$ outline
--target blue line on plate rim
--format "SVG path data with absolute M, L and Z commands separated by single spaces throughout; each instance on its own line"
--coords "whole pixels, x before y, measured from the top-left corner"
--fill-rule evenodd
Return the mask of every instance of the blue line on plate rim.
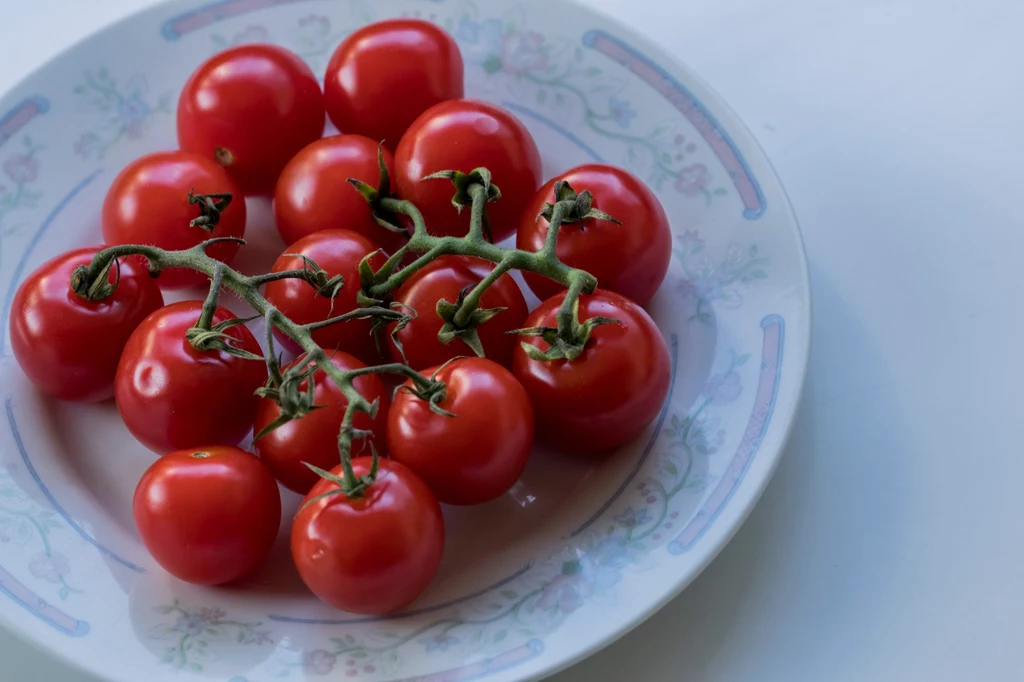
M 120 556 L 102 544 L 83 529 L 58 502 L 55 497 L 42 480 L 33 464 L 22 439 L 16 420 L 13 408 L 13 400 L 10 396 L 5 399 L 5 409 L 11 432 L 24 464 L 30 475 L 55 511 L 61 516 L 76 533 L 106 556 L 128 568 L 138 573 L 145 573 L 146 569 Z

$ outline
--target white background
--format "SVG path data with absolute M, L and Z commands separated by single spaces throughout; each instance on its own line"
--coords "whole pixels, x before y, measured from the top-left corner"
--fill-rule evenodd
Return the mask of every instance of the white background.
M 619 643 L 554 679 L 558 682 L 629 679 L 639 682 L 1024 680 L 1024 485 L 1024 448 L 1015 430 L 1024 422 L 1021 277 L 1024 258 L 1024 170 L 1024 1 L 1013 0 L 742 0 L 588 0 L 631 25 L 687 62 L 725 98 L 760 139 L 789 193 L 807 239 L 814 298 L 814 348 L 805 402 L 784 460 L 760 504 L 730 545 L 683 595 Z M 77 0 L 0 0 L 0 93 L 76 40 L 153 0 L 103 0 L 99 9 Z M 93 682 L 0 633 L 0 681 Z

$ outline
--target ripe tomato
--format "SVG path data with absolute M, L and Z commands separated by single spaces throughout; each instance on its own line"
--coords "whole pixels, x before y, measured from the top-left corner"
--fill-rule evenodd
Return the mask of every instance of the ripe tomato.
M 267 378 L 266 364 L 259 360 L 238 358 L 222 350 L 197 351 L 186 338 L 186 333 L 200 317 L 202 301 L 182 301 L 157 310 L 141 323 L 126 345 L 115 377 L 115 397 L 119 411 L 130 432 L 147 447 L 159 453 L 186 448 L 237 444 L 251 429 L 256 407 L 255 390 L 264 384 Z M 226 331 L 237 347 L 259 355 L 262 349 L 246 326 L 234 326 Z M 218 308 L 212 320 L 215 325 L 235 317 L 228 309 Z
M 224 166 L 239 183 L 246 194 L 270 194 L 282 169 L 297 152 L 322 135 L 325 121 L 323 96 L 315 75 L 299 56 L 283 48 L 267 44 L 248 44 L 227 49 L 215 55 L 201 65 L 189 78 L 180 95 L 177 112 L 177 133 L 180 148 L 215 159 Z
M 11 305 L 10 331 L 12 350 L 23 371 L 39 390 L 58 399 L 85 402 L 101 401 L 113 397 L 115 373 L 122 351 L 136 327 L 151 313 L 164 305 L 160 290 L 142 263 L 133 259 L 123 259 L 120 264 L 120 279 L 114 292 L 104 299 L 91 301 L 72 291 L 70 285 L 72 273 L 78 265 L 88 265 L 101 247 L 79 248 L 54 258 L 33 271 L 17 289 Z M 112 285 L 118 277 L 117 267 L 112 267 L 107 277 Z
M 281 498 L 275 480 L 267 468 L 251 453 L 228 445 L 174 451 L 161 457 L 143 474 L 134 494 L 133 514 L 142 542 L 153 557 L 167 572 L 184 581 L 204 585 L 219 585 L 242 578 L 257 568 L 268 554 L 277 537 L 281 518 Z
M 327 111 L 333 123 L 343 132 L 365 135 L 394 149 L 405 131 L 420 114 L 439 102 L 463 97 L 463 63 L 458 47 L 450 35 L 434 24 L 419 19 L 393 19 L 374 23 L 355 31 L 343 40 L 332 56 L 327 68 L 324 90 Z
M 593 208 L 604 211 L 622 223 L 590 219 L 580 223 L 562 223 L 556 253 L 561 261 L 572 267 L 585 270 L 596 277 L 601 288 L 621 294 L 642 305 L 646 304 L 661 285 L 670 263 L 672 237 L 668 219 L 658 199 L 642 181 L 623 169 L 601 164 L 588 164 L 573 169 L 549 181 L 534 197 L 522 215 L 517 234 L 517 248 L 538 252 L 544 245 L 549 225 L 546 219 L 537 217 L 547 203 L 555 201 L 553 187 L 558 180 L 566 180 L 578 194 L 589 189 L 594 197 Z M 564 288 L 555 282 L 532 273 L 523 274 L 533 292 L 543 301 Z
M 379 170 L 377 158 L 378 144 L 369 138 L 356 135 L 338 135 L 321 139 L 305 147 L 290 161 L 281 174 L 275 190 L 274 207 L 277 228 L 285 242 L 289 245 L 308 235 L 327 229 L 347 229 L 360 234 L 381 245 L 391 253 L 407 241 L 400 235 L 379 226 L 374 220 L 365 199 L 345 181 L 353 177 L 377 188 L 379 181 Z M 393 176 L 393 155 L 385 148 L 383 154 L 389 174 Z
M 429 109 L 412 124 L 399 144 L 395 156 L 397 193 L 404 199 L 412 201 L 421 211 L 431 234 L 461 236 L 468 232 L 471 211 L 465 209 L 460 214 L 451 203 L 456 190 L 451 182 L 443 180 L 420 181 L 426 176 L 439 171 L 452 170 L 468 173 L 478 167 L 485 167 L 491 171 L 493 181 L 501 191 L 501 199 L 487 207 L 494 242 L 504 240 L 515 231 L 521 214 L 541 183 L 541 158 L 534 140 L 523 124 L 505 109 L 486 102 L 462 99 L 444 102 Z
M 489 262 L 478 258 L 458 256 L 442 256 L 412 275 L 395 293 L 394 299 L 417 312 L 417 317 L 409 322 L 397 335 L 402 345 L 408 364 L 415 369 L 439 365 L 453 357 L 476 354 L 460 337 L 444 345 L 437 337 L 444 323 L 436 311 L 437 302 L 442 299 L 455 304 L 462 289 L 476 285 L 487 276 L 494 266 Z M 529 312 L 525 299 L 514 279 L 508 274 L 504 274 L 482 295 L 479 309 L 506 308 L 476 328 L 487 358 L 506 366 L 511 366 L 512 353 L 519 340 L 508 332 L 521 327 Z M 397 362 L 402 362 L 402 356 L 389 333 L 388 342 L 392 358 Z
M 666 344 L 654 322 L 640 306 L 621 294 L 600 290 L 580 298 L 579 315 L 581 321 L 600 316 L 615 318 L 621 322 L 602 325 L 595 328 L 582 354 L 575 360 L 538 361 L 530 358 L 520 346 L 515 350 L 513 372 L 529 395 L 536 411 L 540 437 L 562 450 L 589 453 L 613 449 L 635 437 L 657 416 L 669 388 L 670 360 Z M 524 323 L 526 327 L 557 327 L 556 311 L 564 298 L 564 292 L 543 302 Z M 537 337 L 522 337 L 543 350 L 549 346 Z
M 358 264 L 366 255 L 380 250 L 378 246 L 360 234 L 346 230 L 325 230 L 305 237 L 291 245 L 275 262 L 272 273 L 303 268 L 303 261 L 299 256 L 310 258 L 331 276 L 342 275 L 345 284 L 334 299 L 319 294 L 313 286 L 301 279 L 286 279 L 272 282 L 266 286 L 265 295 L 268 301 L 298 325 L 319 322 L 357 309 L 356 296 L 360 286 Z M 371 330 L 373 321 L 366 319 L 339 323 L 314 331 L 311 337 L 326 350 L 342 350 L 369 364 L 375 363 L 379 355 Z M 375 269 L 380 268 L 387 259 L 381 252 L 370 259 L 370 264 Z M 298 351 L 297 345 L 281 333 L 276 336 L 289 350 Z
M 210 158 L 187 152 L 173 151 L 152 153 L 129 163 L 116 177 L 105 198 L 102 215 L 102 232 L 106 244 L 147 244 L 170 250 L 187 249 L 213 237 L 244 237 L 246 221 L 246 206 L 239 186 L 222 167 Z M 189 225 L 203 214 L 200 205 L 189 203 L 189 193 L 200 195 L 231 194 L 231 203 L 224 208 L 212 229 Z M 177 288 L 202 284 L 208 280 L 202 273 L 183 268 L 173 268 L 161 272 L 159 283 L 166 288 Z M 239 249 L 239 244 L 226 242 L 213 245 L 207 251 L 208 255 L 229 264 Z
M 352 499 L 340 493 L 316 500 L 319 495 L 339 488 L 334 482 L 321 478 L 304 500 L 310 504 L 300 509 L 293 523 L 291 537 L 292 556 L 301 578 L 314 594 L 328 604 L 352 613 L 378 615 L 394 612 L 416 599 L 427 587 L 437 572 L 444 545 L 444 526 L 440 506 L 425 483 L 403 464 L 382 458 L 376 482 L 360 497 Z M 370 471 L 371 457 L 359 457 L 352 462 L 356 476 L 364 476 Z M 341 465 L 331 472 L 341 476 Z
M 427 402 L 406 391 L 398 391 L 387 422 L 389 447 L 392 459 L 406 465 L 423 479 L 441 502 L 458 505 L 480 504 L 495 499 L 509 490 L 523 472 L 533 443 L 534 427 L 533 408 L 525 390 L 507 369 L 489 360 L 475 357 L 457 359 L 439 369 L 434 367 L 424 373 L 446 383 L 446 396 L 437 406 L 456 415 L 450 418 L 432 411 Z
M 320 407 L 297 419 L 278 427 L 255 442 L 255 450 L 277 479 L 288 488 L 305 496 L 320 477 L 305 465 L 304 461 L 328 471 L 339 464 L 338 436 L 348 401 L 332 379 L 320 370 L 313 375 L 314 387 L 314 404 Z M 354 450 L 365 447 L 368 454 L 371 442 L 382 457 L 386 454 L 386 426 L 390 403 L 387 388 L 378 376 L 370 374 L 357 377 L 353 383 L 357 391 L 370 402 L 377 399 L 380 403 L 375 419 L 364 413 L 358 413 L 353 421 L 354 428 L 374 433 L 362 447 L 357 439 L 353 445 Z M 280 406 L 272 399 L 260 398 L 253 429 L 257 434 L 280 416 Z M 367 367 L 364 363 L 343 352 L 335 352 L 332 357 L 333 364 L 345 371 Z M 300 393 L 304 393 L 308 387 L 308 380 L 299 386 Z M 292 366 L 302 363 L 304 358 L 293 361 Z

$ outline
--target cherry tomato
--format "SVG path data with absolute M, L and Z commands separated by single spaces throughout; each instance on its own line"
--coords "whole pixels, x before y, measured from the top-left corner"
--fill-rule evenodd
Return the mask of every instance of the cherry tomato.
M 670 384 L 670 361 L 667 347 L 656 325 L 642 308 L 622 295 L 600 290 L 580 298 L 579 312 L 581 322 L 600 315 L 621 321 L 595 328 L 582 354 L 575 360 L 538 361 L 531 358 L 518 346 L 514 354 L 513 372 L 528 393 L 536 411 L 539 437 L 565 451 L 592 453 L 613 449 L 637 436 L 659 413 Z M 564 296 L 564 292 L 543 302 L 526 321 L 525 327 L 557 327 L 556 312 Z M 545 351 L 548 345 L 536 337 L 522 337 Z
M 268 44 L 248 44 L 227 49 L 206 60 L 190 77 L 180 95 L 177 113 L 177 134 L 180 148 L 215 159 L 224 166 L 239 183 L 246 194 L 270 194 L 282 169 L 296 153 L 322 135 L 325 121 L 323 96 L 315 75 L 299 56 L 283 48 Z
M 381 615 L 393 612 L 412 602 L 425 590 L 437 572 L 443 551 L 444 527 L 440 506 L 428 487 L 409 469 L 398 462 L 382 459 L 376 482 L 360 497 L 353 499 L 340 493 L 317 499 L 326 492 L 339 489 L 335 483 L 323 478 L 311 489 L 293 523 L 291 537 L 292 556 L 301 578 L 314 594 L 326 603 L 351 613 Z M 364 476 L 370 471 L 371 457 L 359 457 L 352 462 L 356 476 Z M 331 473 L 342 476 L 340 464 Z
M 446 344 L 441 343 L 438 334 L 445 322 L 436 313 L 437 302 L 442 299 L 455 304 L 461 290 L 476 285 L 489 274 L 494 266 L 489 262 L 478 258 L 457 256 L 442 256 L 412 275 L 395 293 L 394 300 L 416 311 L 417 317 L 409 322 L 398 334 L 408 364 L 416 369 L 439 365 L 452 358 L 476 353 L 459 337 Z M 519 339 L 507 332 L 521 327 L 529 312 L 525 299 L 514 279 L 505 273 L 482 295 L 479 309 L 506 308 L 476 328 L 487 358 L 506 366 L 511 366 L 512 351 Z M 397 362 L 402 362 L 402 356 L 389 333 L 388 342 L 392 357 Z
M 302 324 L 322 321 L 357 309 L 356 295 L 359 289 L 358 263 L 367 255 L 379 251 L 378 245 L 359 234 L 345 230 L 325 230 L 305 237 L 291 245 L 277 260 L 272 268 L 273 272 L 303 269 L 303 261 L 299 256 L 310 258 L 331 276 L 342 275 L 345 284 L 334 298 L 318 294 L 312 285 L 301 279 L 278 280 L 267 285 L 265 295 L 269 302 L 294 322 Z M 316 330 L 311 334 L 315 342 L 327 350 L 342 350 L 369 364 L 375 363 L 379 356 L 371 330 L 372 320 L 352 320 Z M 381 252 L 370 259 L 373 269 L 381 268 L 387 257 Z M 297 345 L 281 333 L 276 336 L 289 350 L 298 351 Z
M 121 259 L 120 278 L 114 292 L 104 299 L 91 301 L 72 291 L 70 285 L 72 273 L 78 265 L 88 265 L 102 246 L 77 249 L 53 258 L 32 272 L 17 289 L 11 305 L 10 333 L 12 350 L 23 371 L 39 390 L 55 398 L 81 402 L 93 402 L 105 400 L 113 396 L 116 370 L 122 351 L 136 327 L 151 313 L 164 305 L 161 292 L 143 264 L 133 259 Z M 118 268 L 112 267 L 108 276 L 109 284 L 117 282 Z
M 597 277 L 600 288 L 619 293 L 642 305 L 646 304 L 661 285 L 670 264 L 672 237 L 668 219 L 658 199 L 646 185 L 627 171 L 609 165 L 587 164 L 573 169 L 549 181 L 535 196 L 522 215 L 517 234 L 517 248 L 538 252 L 544 245 L 549 225 L 545 218 L 536 219 L 546 203 L 555 201 L 553 187 L 558 180 L 566 180 L 576 192 L 591 191 L 594 197 L 593 207 L 609 214 L 623 224 L 591 219 L 561 225 L 556 252 L 560 260 L 570 266 L 585 270 Z M 524 273 L 527 284 L 540 299 L 546 299 L 563 289 L 558 283 L 533 273 Z
M 253 394 L 267 379 L 266 365 L 262 360 L 246 359 L 231 355 L 222 350 L 197 351 L 186 338 L 186 332 L 198 321 L 202 306 L 201 301 L 182 301 L 157 310 L 141 323 L 126 345 L 115 377 L 115 397 L 119 411 L 130 432 L 147 447 L 159 453 L 188 448 L 236 444 L 250 431 L 255 413 L 257 397 Z M 234 326 L 226 330 L 234 346 L 257 355 L 263 353 L 251 332 L 244 326 Z M 236 318 L 228 309 L 218 308 L 213 318 L 215 324 Z
M 102 215 L 103 239 L 110 245 L 131 244 L 147 244 L 170 250 L 187 249 L 214 237 L 244 237 L 246 221 L 246 207 L 241 189 L 222 167 L 210 158 L 187 152 L 173 151 L 152 153 L 129 163 L 116 177 L 105 198 Z M 199 195 L 229 194 L 231 200 L 210 228 L 189 225 L 193 220 L 201 218 L 201 205 L 189 203 L 189 192 Z M 160 285 L 170 289 L 202 284 L 208 280 L 202 273 L 182 268 L 172 268 L 162 272 L 159 278 Z M 207 254 L 226 263 L 231 262 L 239 248 L 239 243 L 223 242 L 207 248 Z M 210 197 L 216 204 L 218 197 Z
M 434 24 L 419 19 L 393 19 L 374 23 L 355 31 L 342 41 L 332 56 L 327 68 L 324 89 L 326 108 L 332 122 L 343 132 L 360 134 L 385 143 L 393 149 L 407 129 L 419 115 L 437 103 L 463 97 L 463 63 L 458 47 L 450 35 Z
M 461 236 L 468 232 L 471 211 L 464 209 L 460 214 L 451 203 L 455 190 L 451 182 L 444 180 L 421 181 L 425 176 L 439 171 L 452 170 L 468 173 L 478 167 L 485 167 L 491 171 L 493 181 L 501 190 L 501 198 L 487 207 L 494 242 L 508 238 L 516 230 L 520 216 L 540 185 L 542 176 L 541 158 L 534 140 L 523 124 L 505 109 L 486 102 L 462 99 L 444 102 L 429 109 L 412 124 L 399 144 L 395 156 L 397 193 L 404 199 L 412 201 L 421 211 L 431 234 Z
M 281 518 L 281 499 L 275 480 L 267 468 L 251 453 L 231 446 L 214 446 L 175 451 L 162 456 L 147 469 L 136 488 L 133 501 L 133 514 L 142 542 L 153 557 L 167 572 L 184 581 L 204 585 L 219 585 L 244 577 L 260 565 L 271 549 L 277 537 Z
M 297 419 L 290 421 L 278 427 L 255 442 L 256 452 L 278 480 L 291 490 L 305 495 L 321 477 L 305 466 L 304 461 L 329 471 L 339 463 L 338 437 L 348 401 L 334 382 L 321 370 L 314 374 L 314 404 L 320 407 Z M 377 416 L 373 418 L 364 413 L 358 413 L 352 422 L 356 429 L 372 431 L 373 435 L 365 441 L 354 441 L 353 449 L 368 448 L 371 442 L 382 457 L 386 454 L 386 426 L 390 403 L 387 388 L 378 376 L 371 374 L 358 377 L 353 382 L 355 389 L 370 402 L 379 400 Z M 280 408 L 274 400 L 264 398 L 259 400 L 253 431 L 258 433 L 280 416 Z M 364 363 L 345 353 L 335 352 L 332 357 L 333 364 L 345 371 L 367 367 Z M 299 386 L 300 392 L 305 392 L 308 387 L 308 380 Z M 293 362 L 293 366 L 303 362 L 301 358 Z
M 378 144 L 369 138 L 356 135 L 337 135 L 318 140 L 302 150 L 287 164 L 278 181 L 273 202 L 277 227 L 286 244 L 291 244 L 308 235 L 328 229 L 346 229 L 360 234 L 383 246 L 388 252 L 394 252 L 407 241 L 400 234 L 387 230 L 376 223 L 365 200 L 355 188 L 346 183 L 347 178 L 355 178 L 376 187 L 379 183 Z M 385 148 L 382 153 L 389 173 L 393 177 L 393 155 Z
M 406 465 L 423 479 L 441 502 L 456 505 L 480 504 L 498 498 L 513 486 L 525 468 L 533 442 L 534 428 L 533 409 L 525 390 L 507 369 L 487 359 L 474 357 L 457 359 L 440 368 L 431 368 L 423 373 L 446 383 L 446 396 L 437 406 L 456 415 L 450 418 L 432 411 L 427 402 L 403 390 L 398 392 L 387 422 L 389 447 L 392 459 Z

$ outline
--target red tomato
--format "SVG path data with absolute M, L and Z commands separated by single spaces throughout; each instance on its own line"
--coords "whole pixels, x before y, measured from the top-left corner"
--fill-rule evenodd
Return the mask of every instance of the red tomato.
M 374 23 L 355 31 L 342 41 L 334 53 L 327 67 L 324 90 L 327 113 L 340 131 L 368 136 L 378 142 L 383 141 L 393 150 L 407 129 L 419 115 L 437 103 L 463 97 L 463 63 L 458 47 L 450 35 L 434 24 L 419 19 L 392 19 Z
M 219 585 L 244 577 L 260 565 L 271 549 L 277 537 L 281 518 L 281 499 L 275 480 L 266 467 L 251 453 L 228 445 L 174 451 L 161 457 L 144 473 L 136 489 L 133 501 L 133 514 L 142 542 L 153 557 L 167 572 L 184 581 L 204 585 Z
M 329 297 L 318 294 L 313 286 L 301 279 L 288 279 L 272 282 L 266 286 L 265 295 L 268 301 L 294 322 L 302 324 L 322 321 L 357 309 L 356 296 L 360 286 L 358 264 L 366 255 L 380 250 L 377 245 L 361 235 L 345 230 L 326 230 L 304 237 L 290 246 L 275 263 L 271 271 L 276 272 L 303 268 L 302 255 L 313 260 L 331 276 L 342 275 L 345 284 L 333 301 Z M 375 363 L 379 356 L 371 330 L 372 320 L 352 320 L 313 331 L 312 338 L 326 350 L 342 350 L 367 363 Z M 276 336 L 289 350 L 298 351 L 297 345 L 281 333 Z M 387 260 L 382 252 L 371 259 L 370 264 L 376 270 Z
M 147 447 L 159 453 L 186 448 L 203 447 L 216 444 L 235 445 L 249 432 L 254 418 L 257 398 L 254 393 L 267 379 L 266 365 L 260 360 L 238 358 L 221 350 L 198 351 L 185 339 L 186 332 L 198 321 L 202 306 L 201 301 L 182 301 L 157 310 L 141 323 L 126 345 L 119 364 L 115 381 L 115 397 L 120 414 L 131 433 Z M 262 352 L 251 332 L 244 326 L 234 326 L 226 331 L 237 347 L 258 355 Z M 214 325 L 235 317 L 228 309 L 219 307 L 213 318 Z
M 187 152 L 173 151 L 152 153 L 130 163 L 119 173 L 108 191 L 103 205 L 102 230 L 105 242 L 112 245 L 129 244 L 154 245 L 167 250 L 187 249 L 214 237 L 244 237 L 246 221 L 246 207 L 241 189 L 222 167 L 210 158 Z M 229 194 L 233 197 L 211 230 L 189 224 L 201 216 L 201 206 L 189 203 L 190 190 L 200 195 Z M 173 268 L 161 272 L 159 283 L 167 289 L 204 284 L 208 278 L 201 273 L 186 268 Z M 220 243 L 209 247 L 207 254 L 229 265 L 241 245 L 236 243 Z
M 432 411 L 427 402 L 406 391 L 398 391 L 388 419 L 388 441 L 392 459 L 406 465 L 423 479 L 441 502 L 458 505 L 480 504 L 495 499 L 509 490 L 524 471 L 533 441 L 534 429 L 533 409 L 525 390 L 507 369 L 489 360 L 475 357 L 455 360 L 441 368 L 431 368 L 424 373 L 446 383 L 446 397 L 437 405 L 456 416 L 448 417 Z
M 314 594 L 326 603 L 351 613 L 381 615 L 393 612 L 412 602 L 425 590 L 437 572 L 443 551 L 444 527 L 440 506 L 426 484 L 404 465 L 382 458 L 376 482 L 360 497 L 352 499 L 340 493 L 319 499 L 300 509 L 293 523 L 291 537 L 292 556 L 301 578 Z M 304 499 L 308 502 L 327 492 L 338 489 L 337 484 L 322 478 Z M 371 457 L 360 457 L 352 461 L 356 476 L 364 476 L 370 471 Z M 331 472 L 341 476 L 341 465 Z
M 164 305 L 161 292 L 143 264 L 133 259 L 123 259 L 120 264 L 120 280 L 112 295 L 97 301 L 90 301 L 70 289 L 71 274 L 78 265 L 88 265 L 101 246 L 73 250 L 44 263 L 27 277 L 17 290 L 11 304 L 10 330 L 12 350 L 23 371 L 39 390 L 58 399 L 85 402 L 101 401 L 113 397 L 115 373 L 122 351 L 136 327 L 151 313 Z M 113 285 L 117 276 L 117 267 L 109 271 L 108 281 Z
M 442 299 L 455 304 L 462 289 L 474 286 L 487 276 L 494 266 L 489 262 L 478 258 L 457 256 L 442 256 L 412 275 L 395 293 L 394 299 L 417 312 L 417 317 L 411 321 L 398 333 L 408 364 L 415 369 L 439 365 L 454 357 L 476 354 L 460 337 L 444 345 L 437 337 L 444 323 L 436 311 L 437 302 Z M 477 332 L 487 357 L 502 365 L 511 366 L 512 353 L 519 340 L 507 332 L 521 327 L 528 314 L 528 307 L 518 285 L 510 275 L 504 274 L 482 295 L 480 309 L 507 308 L 477 327 Z M 402 361 L 402 356 L 389 334 L 387 338 L 392 358 L 397 362 Z
M 323 96 L 315 75 L 299 56 L 283 48 L 267 44 L 249 44 L 226 49 L 205 62 L 190 76 L 180 95 L 177 113 L 177 133 L 180 148 L 216 159 L 235 177 L 246 194 L 270 194 L 282 169 L 296 153 L 322 135 L 325 121 Z
M 641 432 L 659 413 L 670 384 L 670 360 L 666 344 L 655 324 L 643 309 L 631 300 L 613 292 L 599 290 L 580 298 L 579 314 L 581 321 L 600 316 L 615 318 L 621 322 L 596 326 L 582 354 L 575 360 L 540 361 L 531 359 L 521 347 L 517 347 L 512 371 L 528 393 L 536 411 L 540 437 L 561 450 L 588 453 L 610 450 L 630 440 Z M 565 294 L 560 294 L 543 302 L 526 321 L 525 327 L 557 327 L 556 312 Z M 536 337 L 522 337 L 545 351 L 548 345 Z
M 589 164 L 578 167 L 550 180 L 535 196 L 522 215 L 517 234 L 517 248 L 538 252 L 544 245 L 549 225 L 545 218 L 536 219 L 547 203 L 555 201 L 553 189 L 557 181 L 565 179 L 578 194 L 589 189 L 594 197 L 593 208 L 604 211 L 622 223 L 590 219 L 580 223 L 563 223 L 559 233 L 556 252 L 560 260 L 569 266 L 585 270 L 596 277 L 602 289 L 619 293 L 642 305 L 646 304 L 661 285 L 670 264 L 672 237 L 668 219 L 658 199 L 646 185 L 627 171 L 609 165 Z M 564 288 L 555 282 L 533 273 L 523 273 L 532 291 L 543 301 Z
M 280 482 L 293 491 L 305 495 L 321 477 L 304 465 L 304 461 L 328 471 L 339 464 L 338 436 L 348 401 L 334 382 L 321 370 L 314 374 L 314 404 L 320 407 L 299 418 L 278 427 L 255 442 L 256 452 Z M 366 441 L 354 441 L 353 450 L 364 446 L 369 454 L 369 442 L 373 444 L 380 456 L 387 454 L 386 439 L 386 427 L 390 401 L 387 388 L 378 376 L 370 374 L 358 377 L 353 382 L 355 389 L 370 402 L 377 398 L 379 405 L 376 418 L 358 412 L 352 423 L 356 429 L 373 431 L 373 436 Z M 280 407 L 272 399 L 260 399 L 253 429 L 258 433 L 280 416 Z M 332 357 L 333 364 L 345 371 L 367 367 L 364 363 L 345 353 L 335 352 Z M 303 382 L 299 387 L 300 393 L 307 390 L 308 382 Z M 299 359 L 291 364 L 296 365 L 304 360 Z
M 376 223 L 364 198 L 345 181 L 353 177 L 375 187 L 379 185 L 378 143 L 358 135 L 338 135 L 321 139 L 304 148 L 286 166 L 278 181 L 274 198 L 274 209 L 277 227 L 284 241 L 289 245 L 310 234 L 329 229 L 347 229 L 360 234 L 383 246 L 388 252 L 394 252 L 407 241 L 400 235 L 381 227 Z M 383 154 L 389 174 L 393 176 L 393 155 L 385 148 Z
M 468 173 L 478 167 L 485 167 L 491 171 L 493 181 L 501 190 L 501 198 L 487 207 L 494 241 L 498 242 L 513 234 L 523 211 L 541 183 L 542 175 L 541 158 L 534 140 L 523 124 L 505 109 L 486 102 L 462 99 L 444 102 L 433 107 L 418 117 L 403 137 L 395 153 L 396 186 L 399 196 L 414 203 L 421 210 L 431 234 L 461 236 L 469 232 L 470 210 L 457 212 L 451 201 L 456 190 L 450 181 L 442 180 L 420 181 L 423 177 L 439 171 L 452 170 Z

